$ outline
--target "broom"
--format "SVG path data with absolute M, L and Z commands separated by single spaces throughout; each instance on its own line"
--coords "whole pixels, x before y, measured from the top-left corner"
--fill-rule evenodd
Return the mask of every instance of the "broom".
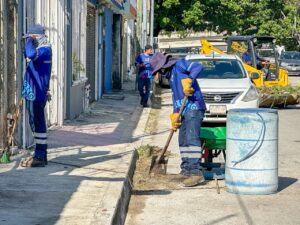
M 23 100 L 22 98 L 19 102 L 18 107 L 17 105 L 16 111 L 14 115 L 13 122 L 13 126 L 8 138 L 8 147 L 4 150 L 2 155 L 0 159 L 0 163 L 9 163 L 11 162 L 10 157 L 9 146 L 10 146 L 13 144 L 14 140 L 14 135 L 16 128 L 16 126 L 21 114 L 21 109 L 23 104 Z

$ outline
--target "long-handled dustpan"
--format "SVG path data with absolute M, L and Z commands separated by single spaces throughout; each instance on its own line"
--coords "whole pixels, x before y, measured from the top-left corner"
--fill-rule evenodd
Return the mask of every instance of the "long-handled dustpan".
M 165 162 L 166 164 L 165 157 L 164 157 L 167 150 L 169 146 L 171 140 L 175 131 L 176 130 L 171 129 L 170 133 L 163 149 L 159 155 L 157 156 L 153 156 L 152 159 L 150 169 L 150 173 L 160 174 L 164 174 L 166 173 L 166 169 Z M 185 96 L 183 100 L 182 104 L 180 108 L 178 121 L 176 122 L 179 122 L 181 118 L 180 118 L 185 107 L 188 97 L 189 96 Z

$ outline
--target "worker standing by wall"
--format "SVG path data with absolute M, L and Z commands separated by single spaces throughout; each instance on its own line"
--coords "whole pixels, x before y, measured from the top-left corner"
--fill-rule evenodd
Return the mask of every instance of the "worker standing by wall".
M 45 34 L 45 30 L 43 26 L 37 24 L 29 28 L 27 33 L 25 36 L 25 56 L 27 63 L 26 72 L 24 76 L 22 96 L 26 99 L 26 106 L 29 116 L 29 121 L 36 145 L 34 155 L 22 161 L 20 166 L 27 167 L 44 167 L 47 162 L 47 128 L 44 109 L 47 101 L 50 97 L 49 90 L 49 86 L 52 62 L 52 51 L 51 46 Z
M 153 76 L 158 73 L 163 74 L 170 80 L 170 85 L 172 92 L 173 108 L 173 112 L 170 117 L 171 119 L 172 129 L 176 130 L 180 127 L 179 136 L 179 145 L 181 157 L 181 174 L 183 177 L 183 186 L 189 187 L 204 183 L 205 180 L 201 171 L 201 166 L 200 166 L 202 154 L 200 135 L 200 130 L 206 107 L 201 91 L 196 79 L 199 75 L 203 68 L 199 63 L 193 62 L 183 59 L 178 60 L 173 58 L 170 56 L 159 53 L 155 53 L 150 62 L 153 69 Z M 180 118 L 179 111 L 185 96 L 189 96 L 181 117 L 181 121 L 179 121 Z

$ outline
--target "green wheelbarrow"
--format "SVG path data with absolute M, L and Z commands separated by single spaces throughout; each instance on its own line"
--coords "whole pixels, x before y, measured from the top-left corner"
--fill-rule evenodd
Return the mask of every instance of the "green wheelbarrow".
M 225 150 L 226 148 L 226 127 L 201 127 L 200 136 L 200 137 L 202 144 L 203 145 L 209 150 Z
M 201 163 L 201 166 L 205 169 L 204 171 L 204 175 L 206 179 L 224 179 L 225 170 L 224 165 L 226 163 L 219 163 L 221 162 L 215 163 L 213 162 L 213 158 L 219 157 L 218 156 L 222 153 L 225 160 L 226 160 L 226 152 L 225 154 L 226 146 L 226 127 L 201 127 L 200 136 L 201 141 L 202 145 L 204 162 Z

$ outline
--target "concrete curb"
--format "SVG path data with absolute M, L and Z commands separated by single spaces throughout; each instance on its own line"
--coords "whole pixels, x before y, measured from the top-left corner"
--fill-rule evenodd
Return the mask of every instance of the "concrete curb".
M 137 162 L 138 155 L 136 150 L 134 150 L 132 156 L 126 178 L 123 184 L 122 190 L 115 209 L 114 213 L 112 218 L 111 225 L 123 225 L 125 222 L 129 204 L 131 196 L 132 190 L 132 181 L 136 165 L 136 160 Z
M 139 115 L 135 115 L 139 113 L 140 113 L 140 118 L 135 129 L 133 133 L 133 141 L 127 148 L 127 150 L 132 150 L 133 150 L 133 151 L 128 170 L 125 180 L 124 180 L 122 189 L 118 200 L 115 209 L 110 225 L 124 225 L 126 218 L 132 191 L 132 181 L 136 165 L 136 162 L 138 158 L 138 154 L 136 150 L 134 150 L 135 148 L 143 143 L 143 137 L 148 118 L 150 114 L 151 108 L 145 108 L 144 107 L 142 111 L 139 110 L 139 104 L 136 108 L 135 112 L 137 112 L 132 115 L 132 118 L 135 118 Z M 140 138 L 139 140 L 135 141 L 135 138 Z

